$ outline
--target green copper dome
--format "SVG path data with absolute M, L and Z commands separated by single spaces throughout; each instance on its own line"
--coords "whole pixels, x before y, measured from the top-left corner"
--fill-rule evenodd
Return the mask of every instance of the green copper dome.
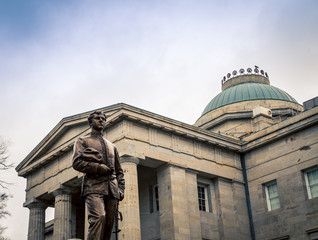
M 255 100 L 278 100 L 292 102 L 298 104 L 296 100 L 287 93 L 277 88 L 267 84 L 251 82 L 247 82 L 239 84 L 230 87 L 226 89 L 211 100 L 209 104 L 206 107 L 201 116 L 215 109 L 229 104 L 246 101 Z

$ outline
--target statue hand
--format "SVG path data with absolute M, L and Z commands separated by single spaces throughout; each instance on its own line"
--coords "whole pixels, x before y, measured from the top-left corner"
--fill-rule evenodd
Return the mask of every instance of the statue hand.
M 124 192 L 121 190 L 119 190 L 119 201 L 122 201 L 124 198 Z
M 107 174 L 111 172 L 111 169 L 104 164 L 100 164 L 98 169 L 98 173 L 101 175 L 103 175 Z

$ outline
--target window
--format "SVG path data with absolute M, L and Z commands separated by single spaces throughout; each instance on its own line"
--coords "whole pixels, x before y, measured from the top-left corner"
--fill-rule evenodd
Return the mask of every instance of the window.
M 150 213 L 157 212 L 159 211 L 159 192 L 158 185 L 152 185 L 150 186 L 149 187 L 149 192 L 150 208 Z
M 155 185 L 154 188 L 154 192 L 153 190 L 154 194 L 154 209 L 157 211 L 159 211 L 159 198 L 158 185 Z
M 198 194 L 199 210 L 202 211 L 209 212 L 209 208 L 208 195 L 208 191 L 207 186 L 200 184 L 198 184 L 197 191 L 198 189 Z
M 277 184 L 276 181 L 272 181 L 272 182 L 265 184 L 265 191 L 266 195 L 267 205 L 269 211 L 274 210 L 280 208 L 280 202 L 277 188 Z
M 312 229 L 306 230 L 306 232 L 308 235 L 310 240 L 317 240 L 318 238 L 318 228 L 316 228 Z
M 309 200 L 310 199 L 317 197 L 318 197 L 318 168 L 313 168 L 315 169 L 311 169 L 304 172 L 306 185 L 308 196 Z

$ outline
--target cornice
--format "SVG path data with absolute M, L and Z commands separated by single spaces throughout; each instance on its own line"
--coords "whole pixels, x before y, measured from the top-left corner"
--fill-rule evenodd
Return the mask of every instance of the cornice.
M 238 150 L 240 145 L 242 145 L 242 141 L 234 137 L 221 135 L 216 133 L 205 130 L 201 128 L 178 121 L 165 117 L 149 112 L 141 111 L 143 112 L 130 111 L 131 109 L 126 110 L 130 110 L 126 112 L 124 111 L 118 112 L 122 118 L 133 121 L 138 122 L 145 125 L 151 126 L 158 129 L 195 139 L 216 144 L 219 142 L 226 144 L 224 145 L 229 144 L 228 148 L 232 148 Z M 109 122 L 110 125 L 114 124 L 121 119 L 120 117 L 112 119 L 114 120 Z M 218 140 L 214 142 L 210 141 L 205 137 L 214 138 Z M 146 116 L 148 118 L 142 118 L 142 116 Z M 138 114 L 130 114 L 133 112 Z
M 211 129 L 211 128 L 221 124 L 229 120 L 237 119 L 241 119 L 252 118 L 253 114 L 253 111 L 249 110 L 245 110 L 247 111 L 231 112 L 227 112 L 222 114 L 218 116 L 212 120 L 200 125 L 198 127 L 206 129 Z
M 313 125 L 318 124 L 318 107 L 317 107 L 301 113 L 295 116 L 289 118 L 285 120 L 255 133 L 244 138 L 245 143 L 242 146 L 241 152 L 247 152 L 279 139 L 283 137 L 287 136 L 302 129 L 307 128 Z

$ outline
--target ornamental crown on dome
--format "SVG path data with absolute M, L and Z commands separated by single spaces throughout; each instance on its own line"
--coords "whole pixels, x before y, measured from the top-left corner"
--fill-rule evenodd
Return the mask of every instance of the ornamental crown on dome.
M 222 85 L 233 78 L 238 77 L 236 76 L 251 75 L 259 75 L 267 78 L 268 80 L 269 78 L 268 73 L 263 71 L 265 70 L 259 70 L 259 67 L 255 65 L 254 70 L 251 69 L 253 68 L 247 68 L 245 73 L 245 69 L 242 68 L 238 71 L 234 70 L 231 75 L 231 73 L 229 73 L 225 76 L 223 78 L 221 81 L 222 83 Z

